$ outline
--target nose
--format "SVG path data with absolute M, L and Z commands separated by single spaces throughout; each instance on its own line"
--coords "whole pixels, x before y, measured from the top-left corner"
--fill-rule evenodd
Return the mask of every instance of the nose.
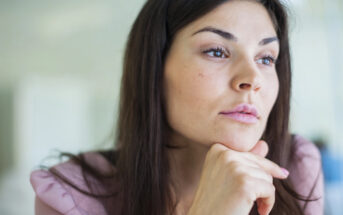
M 235 73 L 234 77 L 233 77 L 231 82 L 232 88 L 236 91 L 240 92 L 245 91 L 256 91 L 256 92 L 260 90 L 262 86 L 261 85 L 261 75 L 257 68 L 251 63 L 249 63 L 245 61 L 246 62 L 243 62 L 241 66 L 237 67 L 237 71 Z

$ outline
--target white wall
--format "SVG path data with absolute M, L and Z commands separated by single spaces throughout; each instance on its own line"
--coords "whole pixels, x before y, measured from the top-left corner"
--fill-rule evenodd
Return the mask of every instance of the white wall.
M 40 0 L 23 1 L 17 0 L 1 0 L 0 5 L 0 86 L 1 91 L 0 104 L 11 103 L 5 108 L 14 110 L 0 113 L 0 118 L 14 121 L 12 126 L 9 122 L 2 122 L 0 128 L 4 127 L 8 129 L 0 134 L 9 136 L 0 138 L 0 155 L 9 155 L 13 160 L 12 165 L 0 173 L 0 214 L 12 215 L 33 214 L 33 199 L 34 195 L 29 183 L 29 173 L 40 164 L 48 164 L 57 160 L 43 160 L 47 157 L 57 155 L 55 150 L 76 152 L 102 147 L 110 147 L 113 142 L 107 140 L 113 129 L 113 124 L 116 117 L 117 104 L 121 71 L 121 61 L 128 31 L 144 0 L 87 1 L 81 0 L 44 1 Z M 3 114 L 13 114 L 13 116 L 4 118 Z

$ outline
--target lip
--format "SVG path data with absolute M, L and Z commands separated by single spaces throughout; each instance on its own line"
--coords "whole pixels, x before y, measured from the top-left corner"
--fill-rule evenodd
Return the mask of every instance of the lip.
M 219 114 L 221 114 L 234 120 L 243 123 L 252 124 L 258 122 L 259 118 L 259 115 L 257 110 L 254 105 L 244 103 L 235 107 L 234 109 L 230 110 L 221 111 Z

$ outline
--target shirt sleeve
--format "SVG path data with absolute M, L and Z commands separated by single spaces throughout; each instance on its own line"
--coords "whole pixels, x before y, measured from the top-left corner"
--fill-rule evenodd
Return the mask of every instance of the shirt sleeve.
M 35 215 L 62 215 L 64 214 L 60 213 L 54 209 L 43 202 L 36 196 L 35 201 Z
M 91 214 L 103 215 L 107 215 L 106 209 L 100 199 L 101 198 L 96 198 L 86 194 L 87 193 L 94 193 L 87 184 L 80 166 L 76 162 L 68 161 L 63 163 L 58 164 L 52 168 L 62 175 L 69 183 L 61 179 L 48 170 L 37 170 L 32 172 L 30 176 L 30 181 L 36 196 L 35 210 L 36 215 L 48 215 L 52 214 L 73 215 L 93 215 Z M 106 160 L 96 153 L 86 153 L 85 156 L 87 161 L 96 168 L 101 171 L 110 171 L 110 167 Z M 110 183 L 108 187 L 103 187 L 101 183 L 89 175 L 88 181 L 96 191 L 99 191 L 99 194 L 105 193 L 104 189 L 110 189 L 111 185 Z
M 35 215 L 53 215 L 57 214 L 68 215 L 81 215 L 70 192 L 48 171 L 44 170 L 39 170 L 32 172 L 30 177 L 30 181 L 34 190 L 36 194 L 35 207 Z
M 320 152 L 315 145 L 311 142 L 299 136 L 295 136 L 295 154 L 293 158 L 292 164 L 290 168 L 290 179 L 294 186 L 296 191 L 301 195 L 309 198 L 311 200 L 307 202 L 302 201 L 298 201 L 303 208 L 306 215 L 320 215 L 324 214 L 324 183 Z

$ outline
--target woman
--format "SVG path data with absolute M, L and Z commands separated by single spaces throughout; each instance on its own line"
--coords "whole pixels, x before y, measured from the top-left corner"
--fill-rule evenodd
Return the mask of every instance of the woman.
M 119 119 L 115 150 L 104 152 L 92 152 L 73 157 L 70 161 L 46 170 L 39 170 L 32 173 L 31 182 L 36 193 L 36 214 L 121 214 L 130 215 L 147 214 L 151 215 L 172 214 L 204 215 L 211 214 L 221 215 L 268 214 L 323 214 L 323 181 L 318 150 L 309 142 L 299 136 L 290 135 L 288 130 L 291 76 L 287 23 L 287 18 L 284 7 L 276 0 L 148 0 L 133 25 L 127 44 L 122 82 Z

